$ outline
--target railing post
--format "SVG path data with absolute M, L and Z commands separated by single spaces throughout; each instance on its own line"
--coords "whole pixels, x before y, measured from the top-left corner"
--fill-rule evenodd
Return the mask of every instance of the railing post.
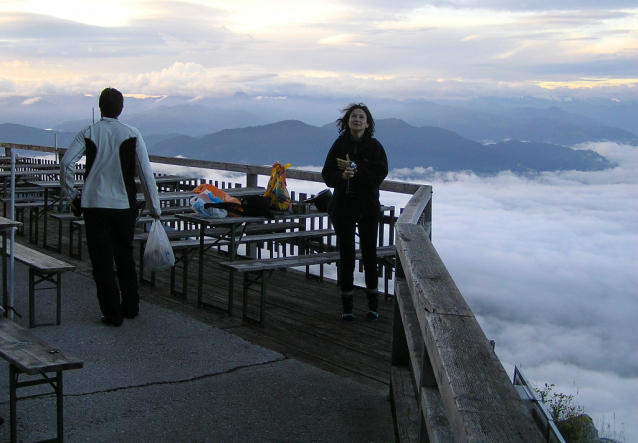
M 258 174 L 252 173 L 247 173 L 246 176 L 246 186 L 249 187 L 257 187 L 258 185 Z

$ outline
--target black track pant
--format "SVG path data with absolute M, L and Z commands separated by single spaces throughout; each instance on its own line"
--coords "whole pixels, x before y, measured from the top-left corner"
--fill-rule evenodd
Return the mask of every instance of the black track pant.
M 349 292 L 353 290 L 355 263 L 355 231 L 358 226 L 360 248 L 362 253 L 362 261 L 364 268 L 366 289 L 376 290 L 378 285 L 377 256 L 376 252 L 378 229 L 378 222 L 377 217 L 361 217 L 356 199 L 347 198 L 348 204 L 346 209 L 336 213 L 333 222 L 340 252 L 340 264 L 339 271 L 340 283 L 342 292 Z
M 97 288 L 97 296 L 102 314 L 115 324 L 119 324 L 123 321 L 123 317 L 133 317 L 137 315 L 139 310 L 139 300 L 136 264 L 133 255 L 133 240 L 135 224 L 137 213 L 137 209 L 118 209 L 84 208 L 84 214 L 87 242 L 90 258 L 92 264 L 94 280 Z

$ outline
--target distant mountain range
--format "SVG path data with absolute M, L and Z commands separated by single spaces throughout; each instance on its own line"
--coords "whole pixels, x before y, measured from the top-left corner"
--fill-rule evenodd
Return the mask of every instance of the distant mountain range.
M 213 133 L 229 128 L 235 128 L 253 125 L 259 125 L 267 123 L 255 115 L 242 110 L 214 109 L 195 104 L 172 106 L 162 106 L 133 114 L 123 113 L 122 121 L 139 129 L 142 134 L 157 134 L 161 135 L 174 134 L 200 135 Z M 76 132 L 93 122 L 89 119 L 66 122 L 52 128 L 59 131 Z
M 600 170 L 613 166 L 608 160 L 593 151 L 579 150 L 553 144 L 510 140 L 486 145 L 467 139 L 452 131 L 432 126 L 416 127 L 397 119 L 381 119 L 376 122 L 376 137 L 385 146 L 391 169 L 400 168 L 430 167 L 438 171 L 471 170 L 479 174 L 491 174 L 506 170 L 517 172 L 566 170 Z M 290 163 L 295 167 L 312 166 L 322 166 L 328 150 L 338 135 L 334 124 L 317 127 L 293 119 L 276 123 L 237 129 L 227 129 L 198 137 L 183 135 L 149 135 L 144 137 L 151 154 L 166 156 L 181 156 L 197 159 L 249 164 L 270 165 L 275 161 Z M 11 124 L 0 124 L 0 141 L 49 146 L 53 146 L 55 137 L 58 147 L 66 147 L 73 139 L 75 132 L 52 131 Z
M 523 142 L 511 140 L 488 145 L 469 140 L 453 132 L 437 127 L 415 127 L 397 119 L 383 119 L 376 122 L 376 138 L 383 144 L 389 159 L 390 168 L 431 167 L 438 171 L 471 170 L 482 175 L 507 170 L 515 172 L 569 170 L 600 170 L 613 166 L 607 159 L 590 150 L 577 150 L 566 147 L 544 143 Z M 163 140 L 152 145 L 148 150 L 153 154 L 167 156 L 181 155 L 186 157 L 228 162 L 267 165 L 277 161 L 295 166 L 322 166 L 328 150 L 338 135 L 334 125 L 316 127 L 297 121 L 284 121 L 273 124 L 239 129 L 225 130 L 201 137 L 182 136 Z

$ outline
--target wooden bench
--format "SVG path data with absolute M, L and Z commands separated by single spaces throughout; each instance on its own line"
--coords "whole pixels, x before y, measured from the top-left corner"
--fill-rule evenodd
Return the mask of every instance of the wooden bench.
M 56 218 L 61 223 L 66 220 L 70 221 L 69 234 L 69 256 L 81 259 L 82 257 L 82 247 L 85 222 L 82 216 L 78 217 L 68 213 L 62 213 L 60 214 L 52 214 L 52 217 Z M 175 222 L 179 220 L 175 216 L 170 214 L 166 215 L 163 214 L 159 219 L 163 222 Z M 152 217 L 143 215 L 138 218 L 137 223 L 140 224 L 145 224 L 152 221 Z M 133 241 L 145 240 L 148 236 L 148 232 L 143 233 L 137 234 Z M 60 252 L 61 245 L 62 227 L 59 226 L 58 236 L 59 234 L 58 252 Z M 77 233 L 77 253 L 75 250 L 75 233 Z
M 192 207 L 190 206 L 181 206 L 177 205 L 179 206 L 167 206 L 161 207 L 162 213 L 162 215 L 175 214 L 186 212 L 192 212 Z M 150 210 L 144 208 L 141 212 L 142 217 L 143 216 L 150 215 Z
M 242 317 L 244 321 L 257 322 L 262 329 L 265 324 L 265 302 L 268 282 L 273 272 L 278 269 L 332 263 L 338 263 L 340 258 L 338 251 L 327 252 L 277 258 L 246 260 L 239 260 L 231 262 L 219 262 L 220 267 L 230 270 L 229 285 L 229 302 L 231 304 L 234 290 L 233 284 L 234 272 L 243 272 L 243 312 Z M 260 316 L 259 320 L 254 320 L 248 317 L 248 289 L 253 282 L 261 284 Z M 395 246 L 377 247 L 377 258 L 386 262 L 384 266 L 395 266 L 389 260 L 394 258 L 395 252 Z M 356 251 L 356 260 L 361 260 L 361 253 Z M 390 278 L 386 268 L 385 279 Z M 255 274 L 255 277 L 251 279 L 251 274 Z
M 24 190 L 20 190 L 20 188 L 16 188 L 14 197 L 13 199 L 14 203 L 30 202 L 35 201 L 42 201 L 43 197 L 43 191 L 39 188 L 29 188 Z M 6 218 L 7 215 L 7 204 L 12 200 L 11 197 L 1 197 L 0 200 L 3 204 L 3 213 Z
M 63 223 L 69 222 L 69 256 L 81 259 L 81 233 L 79 237 L 80 244 L 78 254 L 74 254 L 73 247 L 73 243 L 74 233 L 76 229 L 81 229 L 81 227 L 76 227 L 73 222 L 82 220 L 82 216 L 76 216 L 72 213 L 59 212 L 50 214 L 50 217 L 58 222 L 58 244 L 57 248 L 51 248 L 60 254 L 62 250 Z
M 39 218 L 44 208 L 44 201 L 40 200 L 28 201 L 18 202 L 14 204 L 15 214 L 15 220 L 19 221 L 23 223 L 23 227 L 17 231 L 19 235 L 24 235 L 25 216 L 25 212 L 29 211 L 29 241 L 32 243 L 38 243 Z
M 189 261 L 189 256 L 193 251 L 198 250 L 200 244 L 199 237 L 201 233 L 200 229 L 174 230 L 168 229 L 167 235 L 173 247 L 174 252 L 181 252 L 181 258 L 176 256 L 176 263 L 182 263 L 184 271 L 183 280 L 183 287 L 185 287 L 187 268 Z M 258 234 L 284 232 L 289 229 L 304 227 L 303 224 L 296 222 L 282 222 L 278 223 L 270 223 L 250 225 L 246 226 L 244 232 L 247 234 Z M 148 232 L 136 233 L 133 241 L 140 241 L 140 262 L 139 281 L 154 286 L 155 276 L 152 271 L 150 279 L 146 279 L 144 272 L 144 261 L 143 259 L 146 242 L 148 238 Z M 211 239 L 204 242 L 206 248 L 214 247 L 229 246 L 230 242 L 225 240 L 213 237 L 220 237 L 229 232 L 229 228 L 220 227 L 210 228 L 205 231 L 206 235 L 210 235 Z M 185 290 L 181 293 L 175 290 L 175 266 L 171 270 L 171 294 L 186 297 Z M 181 241 L 173 242 L 178 239 Z
M 18 397 L 18 389 L 39 385 L 49 384 L 56 395 L 57 429 L 57 438 L 40 442 L 62 442 L 64 437 L 63 430 L 63 371 L 82 368 L 84 363 L 77 358 L 69 355 L 26 330 L 4 316 L 0 316 L 0 356 L 9 362 L 10 430 L 10 441 L 14 443 L 18 442 L 17 431 L 17 401 L 24 399 L 42 396 L 51 394 L 49 392 L 21 397 Z M 42 378 L 33 378 L 38 375 Z
M 18 243 L 14 242 L 14 255 L 15 259 L 29 267 L 29 327 L 61 324 L 61 277 L 62 273 L 75 269 L 75 266 L 27 247 Z M 56 289 L 56 319 L 55 323 L 42 323 L 36 324 L 35 317 L 35 296 L 36 286 L 47 282 L 51 283 L 55 286 L 50 286 L 43 288 L 37 288 L 37 290 Z
M 292 243 L 300 245 L 312 239 L 329 237 L 336 234 L 332 229 L 325 229 L 314 231 L 298 231 L 278 232 L 266 234 L 251 235 L 247 235 L 241 238 L 239 244 L 249 245 L 261 243 Z M 187 298 L 187 286 L 189 258 L 191 253 L 197 250 L 200 246 L 200 239 L 195 240 L 184 240 L 175 242 L 171 241 L 173 251 L 182 254 L 176 254 L 175 258 L 176 260 L 175 265 L 182 264 L 182 288 L 181 292 L 175 289 L 176 275 L 176 266 L 172 266 L 171 273 L 170 293 L 183 298 Z M 204 238 L 205 245 L 213 246 L 230 245 L 229 241 L 220 241 L 214 238 Z

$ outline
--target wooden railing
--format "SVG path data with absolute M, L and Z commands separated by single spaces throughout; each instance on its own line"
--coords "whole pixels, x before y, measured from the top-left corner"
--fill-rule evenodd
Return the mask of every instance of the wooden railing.
M 423 185 L 414 195 L 397 221 L 396 230 L 397 266 L 395 280 L 395 298 L 391 366 L 391 398 L 396 433 L 398 442 L 483 442 L 500 443 L 509 442 L 532 443 L 545 441 L 474 316 L 431 243 L 432 188 Z
M 266 176 L 270 176 L 271 170 L 271 166 L 261 166 L 200 160 L 185 158 L 169 157 L 150 155 L 150 159 L 153 163 L 221 171 L 236 172 L 245 174 L 246 178 L 245 185 L 251 187 L 257 185 L 257 179 L 259 175 Z M 7 149 L 26 150 L 53 153 L 59 154 L 60 158 L 64 155 L 67 149 L 42 146 L 29 145 L 10 143 L 0 143 L 0 147 Z M 397 193 L 413 195 L 419 187 L 419 185 L 393 181 L 386 181 L 381 186 L 381 190 Z M 307 181 L 324 183 L 319 172 L 308 171 L 292 168 L 286 169 L 286 175 L 288 179 L 295 179 Z
M 479 325 L 432 244 L 432 187 L 399 182 L 387 181 L 381 186 L 384 191 L 413 195 L 395 225 L 395 241 L 397 250 L 391 366 L 391 399 L 397 442 L 449 442 L 532 443 L 545 441 Z M 270 176 L 271 167 L 156 156 L 150 156 L 153 163 L 244 173 L 247 186 L 256 186 L 258 176 Z M 320 173 L 289 168 L 286 173 L 288 178 L 323 183 Z M 3 143 L 0 147 L 64 154 L 65 149 Z

